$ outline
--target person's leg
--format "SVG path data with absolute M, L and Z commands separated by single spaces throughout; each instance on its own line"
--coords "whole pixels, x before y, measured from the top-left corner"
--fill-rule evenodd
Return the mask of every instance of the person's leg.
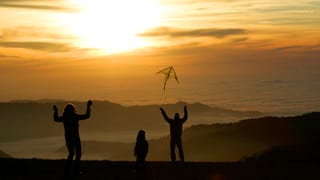
M 138 172 L 142 171 L 143 167 L 144 161 L 143 157 L 140 155 L 138 155 L 136 161 L 136 168 L 137 172 Z
M 183 162 L 184 162 L 184 153 L 183 152 L 182 141 L 180 137 L 177 141 L 177 145 L 179 153 L 180 160 Z
M 66 144 L 68 152 L 69 153 L 67 159 L 65 170 L 65 175 L 70 175 L 70 170 L 72 165 L 72 161 L 74 156 L 74 143 L 71 139 L 67 138 L 66 139 Z
M 138 155 L 136 161 L 136 178 L 138 179 L 142 179 L 140 180 L 146 179 L 146 170 L 145 157 L 141 155 Z
M 171 160 L 173 162 L 175 162 L 176 158 L 175 153 L 175 141 L 172 137 L 170 141 L 170 146 Z
M 80 173 L 80 161 L 82 153 L 81 144 L 80 138 L 76 138 L 75 141 L 75 150 L 76 154 L 75 161 L 74 171 L 75 175 L 79 175 Z

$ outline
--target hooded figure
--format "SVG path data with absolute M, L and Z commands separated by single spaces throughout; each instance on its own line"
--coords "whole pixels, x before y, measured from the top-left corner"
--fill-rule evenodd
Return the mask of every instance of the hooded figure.
M 145 132 L 144 130 L 140 130 L 138 133 L 134 150 L 134 154 L 136 157 L 136 169 L 137 171 L 141 171 L 145 169 L 145 161 L 148 151 L 148 143 L 145 136 Z
M 62 122 L 64 126 L 65 136 L 66 145 L 69 153 L 67 158 L 67 162 L 65 170 L 65 174 L 69 176 L 74 155 L 75 155 L 75 159 L 74 174 L 79 176 L 80 172 L 80 168 L 81 148 L 81 144 L 79 132 L 79 122 L 80 120 L 84 120 L 89 118 L 91 113 L 91 109 L 90 108 L 92 104 L 92 102 L 90 99 L 87 103 L 87 109 L 85 114 L 77 114 L 75 105 L 74 105 L 70 103 L 65 106 L 64 111 L 62 116 L 58 116 L 58 110 L 56 106 L 55 105 L 53 106 L 54 112 L 54 121 L 57 122 Z
M 182 136 L 183 124 L 187 121 L 188 117 L 187 107 L 185 105 L 184 110 L 184 117 L 182 118 L 181 119 L 178 113 L 175 114 L 174 119 L 169 118 L 163 108 L 160 108 L 162 114 L 165 120 L 169 123 L 170 127 L 170 144 L 171 160 L 173 163 L 176 159 L 175 150 L 175 146 L 177 146 L 179 151 L 179 156 L 181 161 L 184 162 L 184 156 L 182 144 Z

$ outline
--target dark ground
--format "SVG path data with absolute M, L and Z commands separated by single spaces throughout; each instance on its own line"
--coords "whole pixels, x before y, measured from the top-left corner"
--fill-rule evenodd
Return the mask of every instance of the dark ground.
M 203 179 L 207 180 L 252 179 L 262 180 L 287 179 L 304 179 L 308 180 L 315 179 L 320 179 L 320 166 L 315 163 L 306 164 L 306 163 L 301 164 L 297 163 L 293 164 L 276 164 L 268 165 L 243 162 L 218 163 L 216 162 L 187 162 L 183 163 L 179 162 L 175 163 L 167 162 L 147 162 L 147 169 L 144 178 L 134 172 L 134 162 L 120 161 L 82 161 L 81 168 L 83 174 L 77 177 L 64 177 L 63 172 L 65 161 L 63 160 L 50 160 L 28 159 L 0 159 L 0 165 L 1 171 L 0 176 L 0 180 L 22 180 L 26 179 L 37 180 L 75 179 L 84 180 L 128 180 L 132 179 L 175 180 L 199 180 Z

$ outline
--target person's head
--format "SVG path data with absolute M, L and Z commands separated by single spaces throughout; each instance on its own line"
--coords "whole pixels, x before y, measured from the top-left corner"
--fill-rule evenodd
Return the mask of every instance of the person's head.
M 70 115 L 75 113 L 76 112 L 76 108 L 74 104 L 70 103 L 69 103 L 65 106 L 64 111 L 64 113 L 62 114 L 66 115 Z
M 145 140 L 145 131 L 143 130 L 139 130 L 137 137 L 137 141 Z
M 177 120 L 175 119 L 180 119 L 180 117 L 179 113 L 175 113 L 174 119 Z

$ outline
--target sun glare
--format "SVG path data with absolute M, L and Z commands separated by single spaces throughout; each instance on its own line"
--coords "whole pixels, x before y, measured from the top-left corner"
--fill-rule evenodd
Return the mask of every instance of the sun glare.
M 67 18 L 68 27 L 72 32 L 76 36 L 80 39 L 76 44 L 81 47 L 90 48 L 98 48 L 107 53 L 115 53 L 132 50 L 138 48 L 148 46 L 148 42 L 137 36 L 137 34 L 142 32 L 147 29 L 157 26 L 160 20 L 160 7 L 155 0 L 78 0 L 74 0 L 74 3 L 80 7 L 81 11 Z

